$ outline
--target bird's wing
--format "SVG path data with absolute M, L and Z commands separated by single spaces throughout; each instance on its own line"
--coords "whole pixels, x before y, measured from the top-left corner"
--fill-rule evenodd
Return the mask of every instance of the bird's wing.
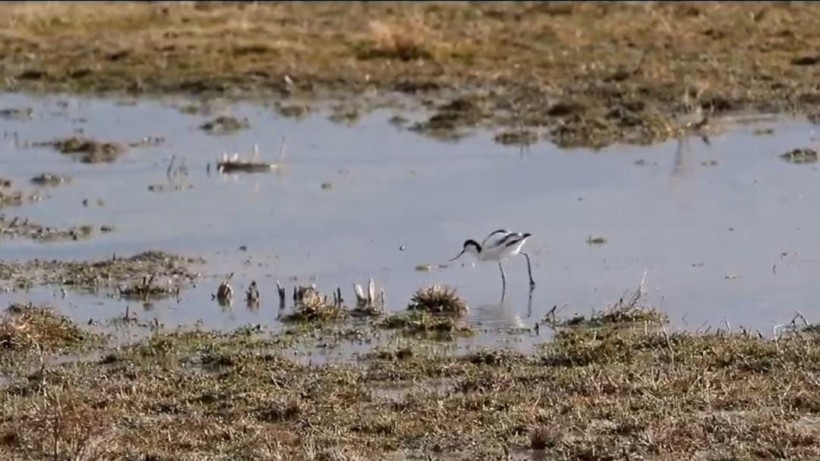
M 501 234 L 501 236 L 494 236 L 486 242 L 486 246 L 482 246 L 481 259 L 486 260 L 493 260 L 496 258 L 503 258 L 517 252 L 529 236 L 529 234 L 524 234 L 515 232 L 511 232 L 506 234 Z
M 494 246 L 494 243 L 512 233 L 508 230 L 504 229 L 500 229 L 492 232 L 482 241 L 482 248 L 488 246 Z
M 483 251 L 491 252 L 495 250 L 500 250 L 504 248 L 511 247 L 518 243 L 523 242 L 529 235 L 516 232 L 509 232 L 505 234 L 497 234 L 497 235 L 487 239 L 486 244 L 482 246 Z

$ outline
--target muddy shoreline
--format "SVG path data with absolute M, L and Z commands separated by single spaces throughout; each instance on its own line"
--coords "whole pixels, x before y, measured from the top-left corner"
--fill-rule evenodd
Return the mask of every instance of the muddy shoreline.
M 13 4 L 0 13 L 0 22 L 9 32 L 0 38 L 6 89 L 82 93 L 177 94 L 275 101 L 285 115 L 308 113 L 310 102 L 294 113 L 292 101 L 339 101 L 334 112 L 346 122 L 392 101 L 392 94 L 401 93 L 430 111 L 426 119 L 406 127 L 421 134 L 451 138 L 477 127 L 494 129 L 501 144 L 518 144 L 546 138 L 563 146 L 603 146 L 614 142 L 649 143 L 674 137 L 691 122 L 737 112 L 799 112 L 816 119 L 820 98 L 816 85 L 819 60 L 813 44 L 820 9 L 810 4 L 793 2 L 744 4 L 722 3 L 542 3 L 250 4 L 192 2 L 186 3 L 95 5 L 63 4 Z

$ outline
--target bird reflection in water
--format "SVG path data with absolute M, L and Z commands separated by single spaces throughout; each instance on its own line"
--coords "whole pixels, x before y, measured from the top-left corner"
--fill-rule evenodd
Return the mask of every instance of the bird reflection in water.
M 534 288 L 530 288 L 528 294 L 525 317 L 524 318 L 517 312 L 520 312 L 515 304 L 511 304 L 506 300 L 504 290 L 498 301 L 493 303 L 486 303 L 475 306 L 474 310 L 477 322 L 489 326 L 497 328 L 527 328 L 532 326 L 530 321 L 524 321 L 532 317 L 532 304 Z

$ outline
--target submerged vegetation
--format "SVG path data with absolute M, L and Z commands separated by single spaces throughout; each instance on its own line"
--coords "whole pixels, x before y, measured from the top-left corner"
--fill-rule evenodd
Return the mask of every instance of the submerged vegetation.
M 168 284 L 167 293 L 175 292 L 177 286 L 185 286 L 198 278 L 199 274 L 193 270 L 193 266 L 205 262 L 200 258 L 190 258 L 157 251 L 147 251 L 128 257 L 113 255 L 107 259 L 88 261 L 35 260 L 23 262 L 10 262 L 0 261 L 0 279 L 8 283 L 14 288 L 24 288 L 39 285 L 57 285 L 78 290 L 93 291 L 104 289 L 116 290 L 125 290 L 126 294 L 135 293 L 150 294 L 157 281 L 163 280 Z
M 202 130 L 210 134 L 229 134 L 244 129 L 249 128 L 250 124 L 245 118 L 241 120 L 230 116 L 219 116 L 212 120 L 205 123 L 200 126 Z
M 424 311 L 412 311 L 407 313 L 394 314 L 381 320 L 377 325 L 388 330 L 396 330 L 405 335 L 413 337 L 438 340 L 451 341 L 459 337 L 473 336 L 474 330 L 467 322 L 461 321 L 448 315 L 434 314 Z
M 127 151 L 127 146 L 114 142 L 100 141 L 88 138 L 76 137 L 71 137 L 47 142 L 35 143 L 34 146 L 50 146 L 63 154 L 79 158 L 82 163 L 108 163 L 114 161 L 121 155 Z

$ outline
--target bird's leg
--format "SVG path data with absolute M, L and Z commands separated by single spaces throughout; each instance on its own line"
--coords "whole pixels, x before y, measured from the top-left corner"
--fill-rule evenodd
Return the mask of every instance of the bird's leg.
M 530 258 L 529 258 L 528 254 L 522 252 L 521 254 L 526 258 L 529 278 L 530 287 L 532 288 L 536 285 L 532 277 L 531 268 Z
M 506 292 L 505 291 L 506 285 L 506 279 L 504 270 L 501 262 L 499 262 L 498 265 L 500 270 L 502 281 L 502 293 Z
M 535 288 L 531 285 L 528 295 L 527 310 L 527 318 L 531 318 L 532 314 L 532 298 L 533 288 Z

